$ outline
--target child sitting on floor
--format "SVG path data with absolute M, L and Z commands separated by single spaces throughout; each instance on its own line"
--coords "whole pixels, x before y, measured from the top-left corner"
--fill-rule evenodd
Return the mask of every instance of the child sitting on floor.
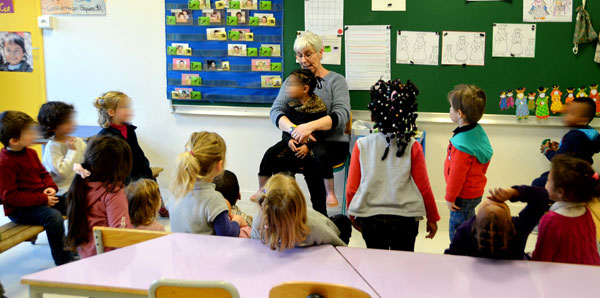
M 128 200 L 129 213 L 132 225 L 137 229 L 159 231 L 165 231 L 164 226 L 156 221 L 157 213 L 161 206 L 161 196 L 158 185 L 154 180 L 148 179 L 140 179 L 126 186 L 125 192 Z

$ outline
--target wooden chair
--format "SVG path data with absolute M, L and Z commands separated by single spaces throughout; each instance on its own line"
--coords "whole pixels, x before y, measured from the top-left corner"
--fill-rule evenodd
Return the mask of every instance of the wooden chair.
M 148 293 L 150 298 L 164 298 L 187 297 L 199 297 L 222 298 L 239 298 L 240 296 L 238 291 L 232 284 L 222 281 L 193 281 L 169 279 L 164 278 L 154 281 L 151 285 Z
M 102 254 L 104 251 L 104 247 L 120 248 L 132 245 L 149 240 L 171 234 L 168 232 L 151 231 L 132 229 L 117 228 L 101 227 L 97 226 L 93 228 L 94 240 L 96 246 L 97 254 Z
M 350 298 L 370 298 L 371 296 L 363 291 L 349 286 L 329 283 L 309 282 L 286 282 L 272 288 L 269 294 L 269 298 Z

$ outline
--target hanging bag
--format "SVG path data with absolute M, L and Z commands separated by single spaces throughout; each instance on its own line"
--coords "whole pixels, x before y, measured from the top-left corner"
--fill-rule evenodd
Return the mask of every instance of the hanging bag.
M 574 54 L 578 54 L 578 45 L 594 41 L 598 36 L 593 27 L 592 26 L 589 13 L 585 10 L 586 0 L 583 0 L 582 5 L 576 8 L 577 14 L 575 28 L 573 39 L 574 46 L 573 51 Z

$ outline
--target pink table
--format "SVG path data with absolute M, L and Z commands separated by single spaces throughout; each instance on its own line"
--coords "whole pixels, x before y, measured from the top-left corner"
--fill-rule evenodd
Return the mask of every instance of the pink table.
M 290 281 L 312 281 L 336 283 L 350 285 L 363 290 L 375 297 L 374 292 L 338 252 L 330 245 L 297 249 L 284 252 L 272 251 L 257 240 L 188 234 L 173 234 L 159 238 L 26 276 L 22 277 L 22 283 L 29 285 L 31 297 L 41 297 L 40 293 L 51 293 L 80 295 L 96 297 L 134 297 L 145 296 L 152 281 L 164 277 L 169 278 L 195 280 L 224 280 L 230 282 L 239 290 L 241 297 L 268 297 L 269 289 L 280 283 Z
M 464 298 L 473 297 L 500 298 L 515 297 L 578 297 L 600 297 L 598 283 L 600 279 L 600 267 L 526 261 L 495 261 L 478 258 L 367 249 L 340 247 L 336 248 L 381 297 L 457 297 Z

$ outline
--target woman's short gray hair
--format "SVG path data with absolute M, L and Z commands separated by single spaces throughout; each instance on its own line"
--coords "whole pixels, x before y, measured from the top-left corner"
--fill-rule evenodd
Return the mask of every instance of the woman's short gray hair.
M 320 52 L 323 47 L 323 43 L 321 39 L 317 34 L 310 32 L 306 31 L 296 38 L 293 48 L 296 53 L 304 51 L 309 45 L 316 52 Z

